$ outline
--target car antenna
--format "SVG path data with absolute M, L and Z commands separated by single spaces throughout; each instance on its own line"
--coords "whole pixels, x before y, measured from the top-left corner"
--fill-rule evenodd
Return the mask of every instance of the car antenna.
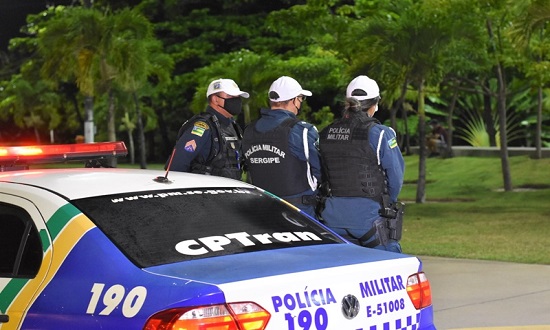
M 170 157 L 169 160 L 166 170 L 165 176 L 159 176 L 153 179 L 155 182 L 164 183 L 171 183 L 173 182 L 168 179 L 168 175 L 171 165 L 174 155 L 175 155 L 176 147 L 174 147 Z

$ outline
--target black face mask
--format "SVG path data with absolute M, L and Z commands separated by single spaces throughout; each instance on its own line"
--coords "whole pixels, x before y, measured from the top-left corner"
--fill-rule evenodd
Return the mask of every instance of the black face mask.
M 302 103 L 304 102 L 300 102 L 296 97 L 294 100 L 293 98 L 293 104 L 296 108 L 297 110 L 297 114 L 299 114 L 301 110 L 302 106 Z M 298 101 L 299 106 L 296 105 L 296 101 Z
M 223 108 L 232 115 L 235 116 L 240 114 L 242 110 L 242 101 L 240 97 L 235 97 L 237 98 L 224 98 L 224 104 Z

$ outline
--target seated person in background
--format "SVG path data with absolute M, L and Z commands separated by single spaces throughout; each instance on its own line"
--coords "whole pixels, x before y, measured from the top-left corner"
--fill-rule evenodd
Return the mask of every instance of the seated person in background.
M 447 146 L 448 136 L 446 131 L 437 120 L 433 119 L 429 123 L 431 127 L 431 133 L 427 137 L 427 145 L 429 152 L 429 157 L 438 156 L 446 150 Z

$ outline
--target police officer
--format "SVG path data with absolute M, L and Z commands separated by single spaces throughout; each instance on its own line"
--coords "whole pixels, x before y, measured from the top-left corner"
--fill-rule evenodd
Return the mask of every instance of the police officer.
M 319 145 L 323 161 L 324 177 L 328 181 L 329 191 L 321 216 L 326 225 L 358 245 L 397 252 L 401 252 L 399 241 L 401 234 L 401 223 L 396 224 L 397 212 L 402 217 L 402 210 L 395 210 L 398 195 L 402 187 L 404 171 L 404 161 L 396 140 L 395 132 L 390 128 L 380 124 L 373 116 L 377 110 L 380 97 L 379 88 L 376 82 L 364 75 L 352 79 L 346 90 L 347 99 L 342 118 L 329 125 L 321 132 Z
M 173 171 L 189 172 L 227 177 L 240 180 L 242 175 L 241 160 L 242 131 L 233 118 L 242 111 L 242 101 L 241 97 L 248 98 L 250 94 L 240 90 L 237 84 L 232 79 L 217 79 L 210 83 L 207 90 L 208 105 L 205 112 L 194 116 L 182 125 L 179 131 L 177 141 L 172 154 L 165 167 Z
M 256 121 L 251 123 L 245 128 L 243 142 L 243 149 L 249 177 L 251 183 L 281 197 L 310 215 L 315 217 L 315 210 L 317 190 L 317 184 L 321 176 L 320 160 L 317 146 L 318 138 L 318 132 L 313 125 L 300 120 L 296 117 L 306 97 L 313 95 L 310 91 L 304 90 L 296 80 L 287 76 L 282 76 L 273 82 L 269 90 L 270 109 L 261 109 L 261 117 Z

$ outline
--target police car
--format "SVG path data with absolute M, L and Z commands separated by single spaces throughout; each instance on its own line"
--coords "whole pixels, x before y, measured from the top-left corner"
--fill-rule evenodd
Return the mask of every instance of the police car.
M 123 155 L 127 152 L 122 142 L 8 148 L 0 148 L 0 329 L 187 329 L 268 330 L 331 329 L 376 330 L 399 329 L 434 329 L 430 285 L 417 257 L 364 248 L 349 243 L 287 203 L 267 192 L 246 183 L 225 178 L 194 174 L 135 169 L 103 168 L 41 169 L 27 164 L 57 159 L 64 160 Z

